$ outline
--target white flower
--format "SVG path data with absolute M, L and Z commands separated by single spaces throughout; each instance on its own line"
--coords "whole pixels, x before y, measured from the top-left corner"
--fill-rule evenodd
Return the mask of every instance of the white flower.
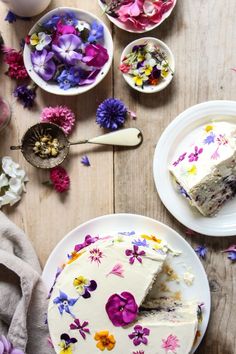
M 36 50 L 41 51 L 52 41 L 51 36 L 46 34 L 47 33 L 41 32 L 39 33 L 38 34 L 38 44 L 36 46 Z
M 87 22 L 83 21 L 78 21 L 77 25 L 76 26 L 76 27 L 79 31 L 80 32 L 84 30 L 85 29 L 86 29 L 90 30 L 91 28 L 91 27 Z
M 0 192 L 1 192 L 1 188 L 6 187 L 4 194 L 0 193 L 0 209 L 4 205 L 10 204 L 11 206 L 18 202 L 21 198 L 23 191 L 25 192 L 25 184 L 28 180 L 28 179 L 24 170 L 20 168 L 19 164 L 15 163 L 10 157 L 2 157 L 2 173 L 0 176 Z

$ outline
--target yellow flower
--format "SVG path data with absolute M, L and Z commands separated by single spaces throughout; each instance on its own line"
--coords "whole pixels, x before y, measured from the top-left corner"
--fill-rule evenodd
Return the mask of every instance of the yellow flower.
M 30 39 L 30 43 L 32 46 L 36 46 L 39 42 L 39 38 L 37 34 L 35 33 L 31 35 Z
M 140 76 L 134 76 L 133 81 L 134 79 L 135 85 L 140 86 L 144 85 L 143 84 L 143 78 Z
M 104 351 L 106 348 L 109 352 L 110 351 L 114 348 L 116 342 L 114 336 L 111 334 L 109 334 L 109 331 L 105 330 L 103 331 L 97 332 L 94 337 L 95 340 L 99 342 L 96 344 L 97 348 L 98 348 L 102 351 Z
M 84 290 L 85 286 L 89 285 L 89 280 L 82 276 L 78 276 L 80 277 L 75 278 L 73 282 L 73 284 L 77 291 L 81 294 L 85 293 L 84 292 Z
M 61 347 L 62 348 L 60 352 L 60 354 L 73 354 L 72 350 L 72 346 L 70 343 L 69 345 L 63 340 L 59 343 L 59 347 Z
M 68 264 L 69 264 L 73 262 L 81 256 L 84 252 L 81 252 L 79 253 L 75 251 L 72 252 L 70 257 L 71 257 L 67 263 Z
M 145 235 L 141 235 L 141 237 L 147 240 L 148 240 L 159 243 L 159 244 L 163 241 L 160 239 L 156 238 L 156 236 L 152 235 L 149 236 L 144 234 Z
M 145 59 L 144 55 L 140 54 L 139 54 L 137 58 L 138 61 L 141 62 Z
M 197 167 L 194 165 L 189 169 L 186 171 L 191 175 L 196 175 L 197 173 Z
M 150 65 L 147 65 L 144 70 L 145 75 L 148 76 L 150 75 L 153 69 Z
M 169 73 L 168 69 L 163 69 L 161 72 L 161 76 L 164 78 L 166 78 L 167 77 Z
M 205 128 L 205 130 L 207 133 L 213 130 L 213 126 L 211 125 L 207 125 Z

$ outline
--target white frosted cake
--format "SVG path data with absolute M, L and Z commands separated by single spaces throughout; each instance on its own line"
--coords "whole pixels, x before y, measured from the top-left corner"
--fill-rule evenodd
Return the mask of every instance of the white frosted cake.
M 183 152 L 170 164 L 169 169 L 173 176 L 181 193 L 187 198 L 191 205 L 195 207 L 205 216 L 211 216 L 216 214 L 226 201 L 232 198 L 236 192 L 236 124 L 232 124 L 225 122 L 215 122 L 202 127 L 193 137 L 191 143 L 183 147 Z
M 51 293 L 48 310 L 48 323 L 52 342 L 57 354 L 95 354 L 104 351 L 110 351 L 115 354 L 190 354 L 197 328 L 197 303 L 182 304 L 172 303 L 171 308 L 164 303 L 147 304 L 144 309 L 145 298 L 162 269 L 168 250 L 167 244 L 153 236 L 144 235 L 136 236 L 125 234 L 113 237 L 99 238 L 86 237 L 84 243 L 76 246 L 69 262 L 58 277 Z

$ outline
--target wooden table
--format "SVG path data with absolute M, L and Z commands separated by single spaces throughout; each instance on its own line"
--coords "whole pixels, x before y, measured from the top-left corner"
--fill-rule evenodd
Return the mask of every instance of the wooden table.
M 31 111 L 23 109 L 11 95 L 16 83 L 3 75 L 7 67 L 1 64 L 1 76 L 0 93 L 8 99 L 12 107 L 12 118 L 10 126 L 0 137 L 0 156 L 10 155 L 24 167 L 28 174 L 30 181 L 27 186 L 27 191 L 18 207 L 4 210 L 10 218 L 28 234 L 37 252 L 43 267 L 51 251 L 66 233 L 81 223 L 97 216 L 111 213 L 128 212 L 150 216 L 167 224 L 176 230 L 194 246 L 201 244 L 207 245 L 209 252 L 206 259 L 203 263 L 209 278 L 212 294 L 212 314 L 208 331 L 197 353 L 206 354 L 236 354 L 236 268 L 220 251 L 236 241 L 236 238 L 215 238 L 198 235 L 190 236 L 186 235 L 186 229 L 171 216 L 162 204 L 155 189 L 152 171 L 154 149 L 160 135 L 167 126 L 181 111 L 194 104 L 211 99 L 235 99 L 236 85 L 236 73 L 230 69 L 236 65 L 236 37 L 235 24 L 236 0 L 196 0 L 179 0 L 172 16 L 157 29 L 149 34 L 164 40 L 172 49 L 176 59 L 176 75 L 171 85 L 160 93 L 152 95 L 139 94 L 128 87 L 117 68 L 122 50 L 129 42 L 140 36 L 127 33 L 113 26 L 103 16 L 113 35 L 115 50 L 115 57 L 112 69 L 103 82 L 90 92 L 77 97 L 66 98 L 53 96 L 38 89 L 37 106 Z M 85 138 L 94 136 L 103 132 L 95 122 L 96 107 L 104 99 L 112 96 L 122 99 L 131 110 L 137 112 L 137 121 L 128 120 L 126 126 L 138 126 L 144 133 L 144 142 L 140 148 L 131 150 L 83 146 L 73 147 L 70 157 L 65 164 L 71 178 L 71 188 L 68 194 L 61 196 L 41 183 L 48 180 L 48 172 L 36 170 L 24 161 L 20 152 L 9 152 L 9 146 L 18 142 L 27 128 L 37 122 L 42 108 L 49 105 L 66 104 L 76 112 L 77 122 L 72 138 Z M 0 26 L 6 45 L 19 49 L 19 43 L 34 23 L 35 19 L 28 22 L 18 20 L 15 24 L 5 23 L 6 8 L 0 4 Z M 64 5 L 81 7 L 102 17 L 101 11 L 96 0 L 52 0 L 51 8 Z M 90 157 L 91 167 L 87 168 L 81 165 L 80 159 L 85 153 Z

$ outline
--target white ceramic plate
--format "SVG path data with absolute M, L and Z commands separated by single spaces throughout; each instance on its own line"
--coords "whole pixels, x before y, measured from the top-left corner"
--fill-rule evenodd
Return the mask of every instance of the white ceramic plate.
M 85 11 L 74 8 L 66 7 L 59 7 L 54 9 L 46 14 L 38 21 L 36 23 L 29 32 L 29 35 L 33 34 L 36 30 L 38 25 L 44 22 L 48 19 L 55 15 L 61 14 L 66 11 L 74 12 L 81 21 L 85 21 L 91 24 L 94 20 L 103 25 L 104 29 L 104 46 L 107 50 L 109 55 L 109 59 L 101 69 L 97 76 L 95 80 L 92 84 L 76 87 L 71 87 L 70 89 L 66 90 L 61 89 L 56 83 L 48 82 L 44 80 L 34 71 L 30 55 L 31 51 L 29 46 L 25 44 L 23 55 L 24 59 L 24 63 L 27 71 L 32 80 L 40 87 L 46 91 L 53 94 L 67 96 L 72 96 L 76 95 L 81 94 L 90 90 L 100 83 L 104 78 L 107 74 L 111 66 L 113 58 L 113 41 L 110 32 L 104 22 L 93 14 Z
M 121 56 L 120 63 L 122 65 L 122 61 L 127 54 L 131 53 L 134 46 L 142 45 L 147 43 L 151 43 L 158 47 L 163 51 L 166 53 L 168 61 L 170 67 L 172 72 L 169 72 L 168 76 L 165 78 L 163 78 L 159 84 L 155 86 L 154 85 L 150 85 L 144 86 L 144 88 L 135 85 L 135 84 L 133 80 L 133 76 L 129 74 L 123 74 L 123 76 L 128 85 L 137 91 L 144 93 L 155 93 L 160 91 L 167 87 L 169 85 L 173 78 L 175 70 L 175 61 L 173 53 L 167 45 L 159 39 L 151 37 L 145 37 L 135 40 L 127 45 L 123 51 Z
M 177 257 L 172 256 L 169 262 L 179 276 L 180 276 L 190 268 L 192 273 L 196 276 L 192 286 L 187 286 L 181 279 L 175 290 L 181 291 L 183 299 L 195 299 L 200 303 L 205 303 L 205 309 L 203 315 L 203 321 L 200 328 L 201 335 L 192 353 L 194 353 L 201 341 L 206 331 L 209 319 L 211 303 L 209 285 L 205 271 L 199 259 L 189 244 L 176 232 L 167 226 L 153 219 L 144 216 L 129 214 L 111 214 L 93 219 L 77 227 L 62 239 L 50 255 L 46 264 L 42 275 L 48 289 L 49 290 L 53 283 L 57 268 L 67 261 L 67 254 L 71 252 L 76 244 L 81 242 L 87 234 L 103 236 L 120 232 L 134 231 L 138 234 L 144 233 L 158 235 L 158 237 L 165 239 L 173 249 L 181 251 L 181 255 Z
M 173 10 L 176 5 L 177 1 L 178 0 L 175 0 L 172 8 L 164 14 L 160 22 L 156 24 L 150 25 L 145 29 L 143 30 L 136 30 L 128 27 L 123 23 L 117 19 L 111 16 L 107 15 L 108 19 L 119 28 L 124 30 L 128 32 L 135 33 L 144 33 L 152 30 L 161 25 L 162 22 L 169 17 Z M 97 1 L 105 14 L 106 5 L 101 2 L 103 1 L 99 0 Z
M 177 153 L 181 143 L 189 134 L 212 121 L 224 121 L 236 123 L 236 101 L 210 101 L 199 104 L 188 109 L 179 115 L 166 129 L 159 140 L 155 151 L 154 158 L 153 172 L 157 190 L 163 203 L 172 215 L 179 221 L 187 227 L 199 233 L 211 236 L 231 236 L 236 235 L 236 198 L 226 203 L 217 215 L 213 217 L 204 217 L 196 210 L 190 207 L 188 201 L 179 194 L 174 187 L 168 168 L 169 164 Z

